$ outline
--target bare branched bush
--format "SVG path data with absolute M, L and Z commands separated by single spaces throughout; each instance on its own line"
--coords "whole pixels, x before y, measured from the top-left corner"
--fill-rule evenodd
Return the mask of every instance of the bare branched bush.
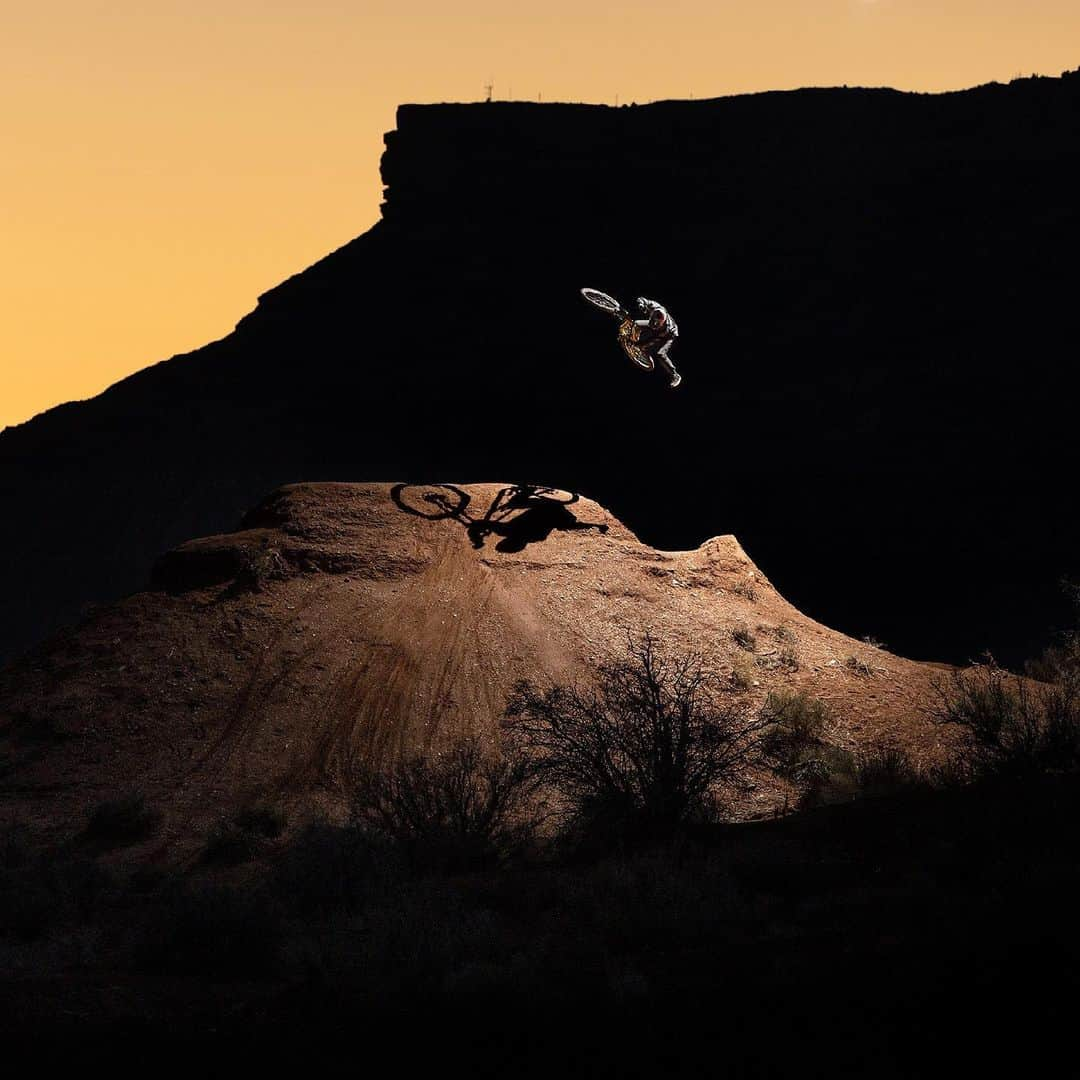
M 1061 662 L 1052 675 L 1053 681 L 1037 684 L 999 668 L 991 659 L 966 670 L 955 671 L 937 686 L 937 700 L 932 714 L 938 722 L 958 728 L 965 737 L 962 753 L 972 777 L 1029 775 L 1035 773 L 1062 773 L 1080 770 L 1080 669 Z
M 396 842 L 415 863 L 429 869 L 452 870 L 478 869 L 503 863 L 526 847 L 534 835 L 537 819 L 532 797 L 533 785 L 529 762 L 513 753 L 500 755 L 486 751 L 476 739 L 465 739 L 437 755 L 409 757 L 384 772 L 371 772 L 361 778 L 353 792 L 352 807 L 354 822 Z
M 705 673 L 701 656 L 672 656 L 649 633 L 627 642 L 626 656 L 600 665 L 594 687 L 556 685 L 543 690 L 525 681 L 518 684 L 507 707 L 507 724 L 543 784 L 556 792 L 572 825 L 653 836 L 669 834 L 684 824 L 716 816 L 718 788 L 734 780 L 757 755 L 766 721 L 749 713 Z
M 1056 644 L 1049 647 L 1038 657 L 1025 665 L 1025 672 L 1031 679 L 1050 684 L 1059 684 L 1080 681 L 1080 633 L 1072 633 Z

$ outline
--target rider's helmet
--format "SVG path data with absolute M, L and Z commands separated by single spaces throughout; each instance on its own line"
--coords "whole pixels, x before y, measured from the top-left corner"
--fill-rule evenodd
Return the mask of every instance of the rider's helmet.
M 643 314 L 649 310 L 650 305 L 648 299 L 642 296 L 638 296 L 635 301 L 635 304 L 638 311 Z

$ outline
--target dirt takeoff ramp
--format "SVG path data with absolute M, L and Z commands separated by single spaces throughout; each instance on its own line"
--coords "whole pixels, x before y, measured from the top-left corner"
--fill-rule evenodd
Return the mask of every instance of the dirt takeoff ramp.
M 691 552 L 663 552 L 646 547 L 599 505 L 564 491 L 498 485 L 302 484 L 281 489 L 250 513 L 237 533 L 191 541 L 160 559 L 150 588 L 93 615 L 0 673 L 0 814 L 60 831 L 77 827 L 89 807 L 135 789 L 168 811 L 169 833 L 185 836 L 253 798 L 273 798 L 289 805 L 293 822 L 314 811 L 342 813 L 349 780 L 358 765 L 410 751 L 434 751 L 465 732 L 497 742 L 504 702 L 515 680 L 586 679 L 594 661 L 621 651 L 629 634 L 650 628 L 669 648 L 698 651 L 750 706 L 780 686 L 803 689 L 829 704 L 836 745 L 900 744 L 920 757 L 934 754 L 939 735 L 923 712 L 937 668 L 902 659 L 823 627 L 787 604 L 731 536 L 716 537 Z M 774 795 L 764 789 L 747 805 L 746 814 L 769 813 Z

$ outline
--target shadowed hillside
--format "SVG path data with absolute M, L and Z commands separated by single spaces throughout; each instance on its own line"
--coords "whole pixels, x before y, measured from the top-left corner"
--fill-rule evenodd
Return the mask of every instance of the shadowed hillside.
M 1074 260 L 1080 238 L 1075 195 L 1080 177 L 1080 79 L 1075 75 L 937 96 L 858 90 L 820 90 L 640 107 L 504 104 L 401 107 L 382 165 L 388 193 L 382 221 L 369 232 L 267 294 L 228 338 L 130 377 L 89 403 L 64 406 L 0 436 L 1 656 L 11 656 L 93 603 L 136 589 L 159 553 L 187 537 L 233 528 L 241 510 L 283 482 L 522 475 L 582 491 L 611 509 L 650 545 L 687 549 L 718 533 L 736 533 L 785 595 L 816 617 L 857 635 L 872 633 L 908 655 L 965 658 L 990 645 L 1006 658 L 1027 650 L 1028 635 L 1053 623 L 1056 580 L 1075 566 L 1078 527 L 1063 514 L 1076 457 L 1072 402 L 1060 379 L 1076 348 Z M 683 330 L 675 357 L 686 379 L 677 394 L 631 368 L 613 343 L 613 326 L 580 301 L 580 285 L 664 300 Z

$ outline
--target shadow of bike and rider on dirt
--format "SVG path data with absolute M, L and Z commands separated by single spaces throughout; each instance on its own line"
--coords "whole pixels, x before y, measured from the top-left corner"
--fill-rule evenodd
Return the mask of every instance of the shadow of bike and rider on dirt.
M 531 544 L 544 542 L 556 531 L 595 531 L 606 534 L 608 525 L 580 521 L 569 507 L 579 499 L 579 495 L 530 484 L 512 485 L 499 490 L 480 517 L 470 512 L 471 495 L 461 489 L 448 484 L 428 485 L 397 484 L 391 491 L 392 500 L 404 512 L 432 520 L 454 519 L 463 526 L 474 548 L 483 549 L 489 536 L 500 537 L 494 546 L 496 551 L 506 554 L 519 553 Z

